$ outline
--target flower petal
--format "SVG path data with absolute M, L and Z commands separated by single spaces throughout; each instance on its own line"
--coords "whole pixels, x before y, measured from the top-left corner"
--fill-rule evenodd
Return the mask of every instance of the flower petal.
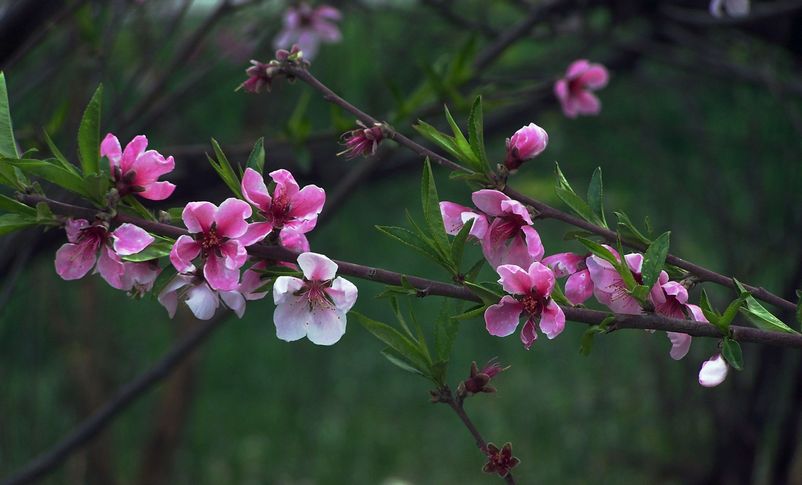
M 345 313 L 339 312 L 330 307 L 316 306 L 312 308 L 311 316 L 311 320 L 307 328 L 307 338 L 312 342 L 318 345 L 332 345 L 339 341 L 346 331 L 346 327 L 347 321 Z
M 270 210 L 272 199 L 264 182 L 263 176 L 251 168 L 247 168 L 243 174 L 242 185 L 242 189 L 243 195 L 247 201 L 259 208 L 262 212 L 266 212 Z
M 162 289 L 157 298 L 158 302 L 166 309 L 170 318 L 173 318 L 177 309 L 178 299 L 178 290 L 191 283 L 192 277 L 187 275 L 180 275 L 180 274 L 175 277 Z
M 156 239 L 143 229 L 133 224 L 128 223 L 124 223 L 111 233 L 113 240 L 113 247 L 115 252 L 120 255 L 131 255 L 141 252 Z
M 331 287 L 325 289 L 326 294 L 331 298 L 335 305 L 336 310 L 341 313 L 345 314 L 352 308 L 356 301 L 358 296 L 358 289 L 353 283 L 341 277 L 336 277 L 333 281 Z
M 462 214 L 466 212 L 472 213 L 470 208 L 452 202 L 442 201 L 439 204 L 441 215 L 443 220 L 446 233 L 450 235 L 457 235 L 464 224 L 464 220 Z
M 131 170 L 138 156 L 144 152 L 147 147 L 148 143 L 146 136 L 142 135 L 138 135 L 130 141 L 123 151 L 120 163 L 120 167 L 123 174 Z
M 560 306 L 556 304 L 553 300 L 549 300 L 549 301 L 542 311 L 540 322 L 540 330 L 550 339 L 552 339 L 559 335 L 564 330 L 565 324 L 565 316 Z
M 529 350 L 537 338 L 536 329 L 532 317 L 528 318 L 523 327 L 520 334 L 520 339 L 526 350 Z
M 252 212 L 251 206 L 244 201 L 234 198 L 227 198 L 219 207 L 215 215 L 216 232 L 221 236 L 231 238 L 238 238 L 247 232 L 248 224 L 245 219 L 251 216 Z
M 324 255 L 311 252 L 306 252 L 298 256 L 298 264 L 307 280 L 311 280 L 324 281 L 333 279 L 336 275 L 338 265 Z
M 166 181 L 162 181 L 160 182 L 154 182 L 145 186 L 145 190 L 135 193 L 141 197 L 150 200 L 159 201 L 164 200 L 171 196 L 175 189 L 175 185 Z
M 505 292 L 516 295 L 524 295 L 529 293 L 532 289 L 532 282 L 527 271 L 516 265 L 500 265 L 495 269 L 500 277 L 498 281 L 502 286 Z
M 528 274 L 531 284 L 531 288 L 534 289 L 538 296 L 545 298 L 550 296 L 556 282 L 553 272 L 550 269 L 539 262 L 533 262 L 528 269 Z
M 326 198 L 325 191 L 321 188 L 315 185 L 307 185 L 292 197 L 290 201 L 290 207 L 289 216 L 293 218 L 305 220 L 315 218 L 322 210 Z
M 187 273 L 193 271 L 195 267 L 192 262 L 201 252 L 201 245 L 187 235 L 181 235 L 171 249 L 170 254 L 170 261 L 179 273 Z
M 583 303 L 592 296 L 594 287 L 589 271 L 586 269 L 575 273 L 568 278 L 565 285 L 565 297 L 574 305 L 578 305 Z
M 207 232 L 215 221 L 215 214 L 218 208 L 210 202 L 203 201 L 201 202 L 188 202 L 182 213 L 182 220 L 190 233 L 198 233 Z
M 299 191 L 299 187 L 292 174 L 288 171 L 284 169 L 280 169 L 269 173 L 269 175 L 276 184 L 273 195 L 274 199 L 281 199 L 285 198 L 290 201 Z M 306 54 L 305 49 L 303 54 Z
M 62 245 L 56 253 L 55 262 L 56 273 L 64 280 L 72 280 L 79 279 L 86 275 L 96 263 L 98 242 L 88 241 L 79 244 L 69 243 Z
M 249 224 L 245 233 L 237 239 L 242 245 L 246 247 L 261 241 L 272 231 L 273 227 L 272 222 L 257 222 Z
M 498 304 L 488 307 L 484 314 L 487 329 L 490 334 L 495 336 L 504 337 L 512 334 L 518 326 L 523 307 L 518 301 L 509 295 L 505 295 Z
M 577 272 L 579 267 L 585 261 L 585 256 L 569 252 L 565 252 L 563 253 L 559 253 L 543 258 L 542 263 L 550 268 L 554 272 L 555 276 L 559 278 L 573 274 Z
M 89 222 L 84 219 L 68 219 L 65 225 L 65 231 L 67 235 L 68 241 L 71 243 L 79 243 L 80 238 L 83 229 L 89 227 Z
M 288 301 L 294 301 L 295 295 L 293 295 L 304 287 L 304 281 L 298 278 L 289 276 L 279 276 L 275 281 L 273 287 L 273 296 L 274 304 L 278 305 Z
M 239 284 L 239 277 L 240 275 L 239 268 L 230 268 L 224 263 L 224 259 L 213 252 L 208 254 L 203 269 L 204 276 L 209 285 L 213 290 L 222 291 L 235 291 Z
M 112 249 L 105 245 L 101 245 L 100 252 L 98 259 L 97 269 L 100 274 L 109 285 L 116 289 L 124 289 L 123 277 L 125 273 L 125 268 L 118 255 L 114 253 Z
M 725 380 L 728 373 L 728 366 L 723 358 L 720 354 L 716 354 L 714 357 L 703 363 L 699 373 L 699 384 L 705 387 L 714 387 L 720 384 Z
M 505 214 L 502 208 L 502 201 L 507 201 L 511 199 L 508 196 L 499 191 L 491 189 L 482 189 L 472 193 L 472 200 L 475 206 L 485 213 L 492 216 L 501 216 Z
M 172 171 L 175 167 L 175 163 L 172 155 L 166 158 L 155 150 L 148 150 L 138 156 L 131 167 L 131 170 L 135 172 L 135 177 L 133 181 L 133 185 L 145 186 L 155 182 L 159 177 Z
M 192 286 L 187 293 L 186 303 L 197 319 L 204 320 L 208 320 L 213 317 L 219 305 L 219 297 L 207 284 L 203 283 L 198 285 Z
M 308 325 L 312 318 L 308 299 L 298 296 L 290 295 L 287 299 L 276 305 L 273 317 L 277 338 L 289 342 L 298 340 L 306 336 Z
M 298 252 L 308 252 L 310 248 L 309 242 L 304 233 L 287 227 L 284 227 L 279 234 L 279 242 L 282 247 Z
M 114 174 L 116 166 L 119 166 L 122 153 L 121 145 L 117 137 L 111 133 L 108 133 L 101 143 L 100 148 L 100 155 L 105 157 L 109 160 L 111 173 Z
M 232 270 L 238 270 L 244 264 L 247 259 L 247 252 L 244 246 L 237 240 L 228 240 L 220 246 L 220 252 L 223 257 L 226 268 Z
M 670 352 L 670 357 L 675 360 L 679 360 L 686 356 L 690 348 L 692 340 L 691 336 L 683 333 L 671 332 L 665 332 L 672 345 Z
M 603 88 L 607 85 L 609 78 L 609 74 L 606 68 L 600 64 L 590 64 L 586 70 L 579 76 L 579 82 L 584 86 L 589 89 L 595 90 Z
M 246 305 L 245 297 L 237 291 L 219 292 L 220 298 L 228 308 L 232 310 L 239 318 L 243 318 Z

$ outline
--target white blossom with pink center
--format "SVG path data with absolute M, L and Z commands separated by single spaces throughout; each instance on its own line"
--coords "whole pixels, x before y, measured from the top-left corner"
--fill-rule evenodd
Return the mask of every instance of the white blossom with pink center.
M 289 341 L 299 340 L 305 336 L 312 342 L 319 345 L 331 345 L 339 341 L 346 331 L 346 315 L 356 302 L 358 291 L 355 285 L 341 277 L 336 277 L 338 265 L 322 254 L 307 252 L 298 256 L 298 263 L 303 273 L 303 279 L 289 276 L 280 276 L 274 281 L 273 296 L 276 307 L 274 314 L 274 322 L 278 339 Z
M 555 276 L 551 270 L 539 262 L 534 262 L 526 269 L 513 265 L 501 265 L 496 269 L 500 277 L 499 282 L 507 293 L 498 304 L 488 307 L 484 315 L 487 330 L 492 335 L 503 337 L 513 333 L 519 325 L 521 316 L 525 314 L 526 321 L 520 333 L 520 339 L 528 350 L 537 338 L 536 324 L 539 324 L 540 329 L 549 339 L 553 339 L 563 331 L 565 324 L 565 316 L 562 310 L 550 297 L 555 284 Z

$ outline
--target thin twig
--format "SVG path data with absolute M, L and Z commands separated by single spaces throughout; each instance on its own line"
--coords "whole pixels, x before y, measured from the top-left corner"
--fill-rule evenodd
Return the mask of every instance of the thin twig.
M 532 207 L 539 212 L 538 217 L 556 219 L 602 237 L 611 244 L 618 241 L 617 233 L 584 220 L 520 193 L 509 187 L 504 187 L 504 192 L 512 198 Z M 310 73 L 306 68 L 288 64 L 284 69 L 287 74 L 303 81 L 321 93 L 324 99 L 343 108 L 364 123 L 372 125 L 378 121 L 339 96 Z M 453 171 L 470 172 L 467 168 L 421 145 L 400 133 L 395 129 L 385 123 L 385 130 L 392 139 L 413 152 Z M 718 273 L 670 254 L 666 258 L 666 262 L 684 269 L 697 276 L 701 280 L 715 283 L 735 289 L 735 284 L 732 278 Z M 795 311 L 796 305 L 760 287 L 744 284 L 745 288 L 755 297 L 784 310 Z M 621 241 L 628 246 L 640 250 L 646 249 L 643 245 L 628 241 Z

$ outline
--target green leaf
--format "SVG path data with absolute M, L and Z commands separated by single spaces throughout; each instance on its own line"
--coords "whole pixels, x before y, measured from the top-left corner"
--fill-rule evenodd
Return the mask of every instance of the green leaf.
M 569 306 L 574 306 L 567 298 L 564 294 L 562 289 L 559 284 L 560 283 L 555 283 L 554 287 L 551 294 L 551 298 L 560 305 Z
M 597 167 L 594 171 L 589 186 L 588 185 L 587 197 L 588 203 L 591 209 L 601 222 L 600 226 L 607 228 L 607 224 L 604 209 L 603 192 L 602 171 L 601 167 Z
M 36 216 L 37 211 L 33 208 L 7 196 L 0 194 L 0 211 L 8 213 L 14 213 L 26 216 Z
M 654 285 L 663 269 L 668 252 L 670 240 L 670 231 L 662 234 L 653 241 L 649 246 L 644 254 L 644 258 L 642 268 L 642 284 L 649 289 Z
M 256 142 L 248 158 L 246 165 L 247 168 L 250 168 L 261 174 L 263 173 L 265 160 L 264 139 L 262 136 Z
M 486 260 L 482 257 L 475 263 L 471 267 L 465 274 L 465 279 L 468 281 L 475 281 L 477 278 L 479 273 L 484 266 Z
M 576 240 L 582 244 L 593 254 L 608 262 L 617 268 L 619 265 L 619 261 L 611 251 L 603 245 L 589 239 L 582 237 L 576 237 Z
M 482 170 L 486 171 L 490 168 L 485 149 L 483 130 L 483 119 L 482 96 L 477 96 L 474 101 L 469 114 L 468 122 L 469 142 L 472 150 L 476 157 L 481 163 Z
M 438 253 L 431 240 L 425 239 L 411 230 L 402 227 L 390 226 L 382 226 L 378 225 L 374 227 L 382 233 L 412 248 L 447 268 L 451 268 L 450 262 L 446 260 Z
M 706 291 L 702 289 L 700 300 L 700 307 L 706 319 L 712 324 L 718 327 L 721 316 L 712 306 L 707 295 Z
M 43 201 L 36 204 L 36 215 L 35 215 L 37 223 L 42 224 L 57 224 L 55 216 L 46 202 Z
M 242 199 L 241 184 L 239 179 L 226 156 L 222 150 L 218 142 L 212 137 L 211 142 L 212 146 L 215 153 L 216 159 L 211 158 L 207 154 L 210 163 L 221 178 L 237 198 Z
M 10 114 L 10 108 L 5 77 L 4 73 L 0 71 L 0 156 L 15 159 L 19 157 L 19 153 L 16 144 L 13 131 L 13 126 Z
M 425 138 L 432 142 L 440 148 L 446 151 L 453 157 L 459 159 L 463 158 L 457 146 L 457 142 L 454 138 L 443 133 L 433 126 L 419 119 L 417 124 L 413 125 L 413 128 L 421 134 Z
M 121 259 L 131 262 L 141 262 L 153 260 L 169 255 L 173 245 L 173 241 L 161 238 L 157 239 L 143 250 L 136 254 L 121 256 Z
M 156 221 L 158 220 L 154 215 L 152 211 L 147 208 L 133 195 L 129 195 L 123 198 L 124 204 L 130 208 L 135 214 L 147 220 Z
M 13 232 L 18 230 L 37 225 L 36 217 L 13 213 L 5 214 L 0 215 L 0 235 L 2 235 Z
M 429 378 L 426 369 L 417 368 L 415 364 L 411 362 L 400 353 L 389 347 L 379 351 L 386 359 L 394 365 L 407 372 Z
M 53 159 L 45 160 L 19 159 L 1 159 L 0 163 L 8 163 L 18 168 L 28 175 L 38 176 L 45 180 L 75 193 L 91 198 L 92 194 L 87 189 L 86 184 L 82 178 L 74 173 L 63 168 L 60 164 L 54 163 Z
M 722 355 L 726 361 L 730 364 L 730 366 L 739 371 L 743 369 L 743 360 L 741 347 L 737 341 L 727 337 L 723 338 Z
M 749 296 L 749 292 L 743 292 L 741 295 L 730 303 L 721 316 L 716 324 L 726 335 L 731 324 L 741 307 Z
M 425 158 L 422 172 L 421 187 L 421 199 L 424 218 L 429 228 L 432 239 L 439 252 L 446 255 L 450 254 L 450 246 L 440 210 L 439 202 L 440 202 L 429 158 Z
M 472 293 L 478 297 L 487 305 L 493 305 L 498 303 L 501 299 L 503 295 L 500 294 L 480 284 L 469 282 L 471 281 L 464 281 L 463 285 L 467 287 Z
M 471 219 L 464 223 L 463 226 L 455 237 L 451 245 L 451 255 L 454 265 L 458 273 L 463 258 L 465 243 L 475 220 Z
M 576 194 L 561 171 L 558 164 L 555 163 L 555 172 L 557 181 L 555 186 L 555 190 L 558 197 L 576 213 L 580 217 L 587 221 L 600 226 L 604 223 L 594 212 L 589 205 Z
M 419 344 L 402 334 L 392 327 L 384 323 L 373 320 L 357 312 L 351 311 L 350 315 L 354 316 L 367 330 L 401 356 L 416 368 L 422 371 L 429 370 L 430 362 L 426 357 Z
M 486 310 L 488 306 L 484 304 L 479 305 L 475 306 L 468 310 L 462 313 L 455 315 L 451 316 L 452 319 L 459 320 L 467 320 L 475 318 L 482 316 Z
M 627 214 L 623 212 L 614 212 L 618 219 L 617 229 L 620 237 L 626 241 L 639 243 L 645 246 L 650 245 L 652 241 L 638 230 L 634 225 Z
M 755 298 L 750 295 L 745 299 L 746 307 L 740 307 L 741 312 L 757 327 L 764 330 L 791 333 L 799 333 L 780 320 L 761 305 Z M 748 292 L 745 288 L 737 279 L 733 278 L 734 282 L 741 293 Z
M 603 320 L 600 324 L 590 326 L 583 334 L 580 340 L 580 348 L 579 350 L 582 355 L 587 356 L 591 354 L 595 335 L 606 332 L 609 325 L 615 320 L 615 316 L 611 315 Z
M 65 169 L 72 172 L 80 177 L 80 173 L 74 165 L 68 161 L 61 151 L 57 147 L 47 132 L 43 130 L 43 137 L 51 152 L 55 158 L 61 165 Z
M 78 133 L 78 151 L 83 174 L 87 175 L 99 173 L 99 162 L 100 156 L 99 152 L 100 142 L 100 119 L 103 87 L 101 83 L 98 87 L 90 100 L 83 114 Z
M 450 317 L 451 307 L 449 299 L 444 299 L 441 310 L 435 323 L 434 334 L 434 345 L 437 358 L 441 361 L 448 362 L 457 335 L 459 330 L 459 321 Z
M 456 147 L 459 153 L 459 159 L 475 169 L 482 171 L 485 168 L 483 163 L 477 155 L 469 141 L 465 137 L 458 125 L 453 118 L 447 106 L 444 106 L 445 115 L 448 123 L 452 130 Z

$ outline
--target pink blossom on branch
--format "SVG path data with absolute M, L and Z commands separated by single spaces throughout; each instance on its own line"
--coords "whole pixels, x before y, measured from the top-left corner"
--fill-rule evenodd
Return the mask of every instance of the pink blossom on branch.
M 598 115 L 601 110 L 601 102 L 592 92 L 601 89 L 607 85 L 609 78 L 608 70 L 602 65 L 591 63 L 583 58 L 573 62 L 568 68 L 564 77 L 555 83 L 554 92 L 561 104 L 563 112 L 568 118 L 574 118 L 580 115 Z
M 683 319 L 687 317 L 700 322 L 708 322 L 700 308 L 696 305 L 688 303 L 688 291 L 680 282 L 670 281 L 667 273 L 663 270 L 658 279 L 659 291 L 652 291 L 651 297 L 654 304 L 656 313 L 672 318 Z M 670 355 L 674 360 L 680 360 L 688 353 L 692 340 L 691 336 L 683 333 L 673 332 L 666 332 L 668 337 L 672 344 Z
M 506 140 L 506 145 L 507 155 L 504 163 L 506 168 L 511 171 L 517 170 L 523 162 L 534 158 L 544 151 L 548 143 L 548 134 L 544 129 L 533 123 L 531 123 L 516 131 L 511 137 Z
M 355 304 L 358 294 L 356 286 L 341 277 L 336 277 L 337 265 L 327 257 L 318 253 L 305 252 L 298 257 L 298 263 L 303 273 L 304 279 L 288 276 L 280 276 L 274 281 L 273 296 L 275 305 L 274 320 L 278 339 L 289 341 L 299 340 L 305 336 L 312 342 L 319 345 L 331 345 L 340 340 L 346 329 L 346 314 Z
M 320 43 L 335 43 L 340 41 L 342 36 L 336 23 L 340 21 L 342 16 L 339 10 L 326 4 L 314 8 L 304 2 L 297 6 L 291 6 L 285 12 L 283 18 L 283 27 L 274 40 L 274 48 L 288 48 L 294 44 L 298 44 L 305 58 L 312 59 L 317 53 Z
M 594 288 L 592 279 L 586 263 L 586 256 L 566 252 L 553 255 L 543 258 L 542 263 L 550 268 L 555 274 L 557 278 L 568 276 L 565 286 L 565 295 L 571 304 L 576 305 L 582 304 L 593 295 Z
M 158 152 L 154 150 L 146 150 L 149 140 L 143 135 L 139 135 L 133 138 L 123 150 L 116 136 L 109 132 L 101 143 L 100 148 L 100 155 L 108 158 L 112 177 L 119 194 L 123 196 L 134 193 L 148 200 L 164 200 L 172 194 L 175 188 L 174 184 L 164 181 L 158 181 L 159 177 L 174 170 L 175 163 L 172 156 L 165 158 Z
M 190 273 L 195 271 L 193 260 L 200 256 L 203 260 L 203 274 L 211 289 L 223 291 L 235 291 L 239 283 L 240 269 L 247 259 L 246 247 L 262 240 L 270 231 L 269 227 L 256 224 L 248 224 L 245 219 L 251 216 L 252 209 L 246 202 L 233 198 L 228 198 L 218 207 L 210 202 L 190 202 L 184 209 L 182 215 L 183 222 L 192 235 L 183 235 L 179 237 L 170 252 L 170 260 L 179 273 Z
M 503 264 L 511 264 L 523 267 L 528 267 L 530 263 L 540 260 L 545 253 L 538 232 L 531 226 L 532 220 L 528 210 L 524 205 L 497 190 L 483 189 L 473 193 L 472 199 L 477 208 L 492 219 L 485 235 L 481 240 L 483 254 L 494 269 Z
M 594 294 L 597 300 L 616 313 L 627 314 L 643 314 L 641 303 L 630 294 L 620 273 L 608 262 L 597 256 L 593 255 L 586 258 L 587 267 L 594 286 Z M 625 261 L 636 282 L 642 282 L 641 272 L 643 261 L 643 255 L 636 253 L 631 253 L 624 256 Z M 605 246 L 620 262 L 620 257 L 616 251 L 610 247 Z M 651 290 L 652 294 L 660 290 L 656 282 Z
M 154 241 L 153 237 L 141 228 L 132 224 L 123 224 L 114 231 L 110 231 L 104 223 L 91 224 L 85 219 L 69 219 L 65 226 L 68 242 L 60 247 L 56 253 L 55 264 L 57 274 L 66 280 L 73 280 L 82 278 L 94 267 L 111 286 L 117 289 L 128 289 L 124 280 L 126 268 L 120 256 L 136 254 L 143 250 Z
M 536 324 L 539 324 L 540 329 L 549 339 L 553 339 L 563 331 L 565 324 L 565 316 L 562 310 L 550 297 L 555 284 L 555 276 L 551 270 L 539 262 L 534 262 L 526 269 L 513 265 L 502 265 L 496 269 L 500 277 L 499 282 L 507 293 L 498 304 L 488 307 L 484 314 L 487 330 L 492 335 L 503 337 L 512 334 L 518 326 L 522 314 L 525 314 L 526 321 L 521 331 L 520 339 L 528 350 L 537 338 Z
M 305 234 L 311 231 L 316 226 L 317 218 L 321 211 L 325 202 L 325 191 L 315 185 L 307 185 L 301 189 L 290 172 L 283 169 L 272 171 L 269 175 L 275 184 L 272 197 L 268 190 L 262 175 L 249 167 L 244 173 L 242 181 L 242 190 L 244 198 L 259 210 L 260 214 L 265 217 L 266 221 L 252 224 L 266 234 L 272 230 L 278 231 L 278 240 L 282 246 L 301 252 L 309 250 L 309 244 Z

